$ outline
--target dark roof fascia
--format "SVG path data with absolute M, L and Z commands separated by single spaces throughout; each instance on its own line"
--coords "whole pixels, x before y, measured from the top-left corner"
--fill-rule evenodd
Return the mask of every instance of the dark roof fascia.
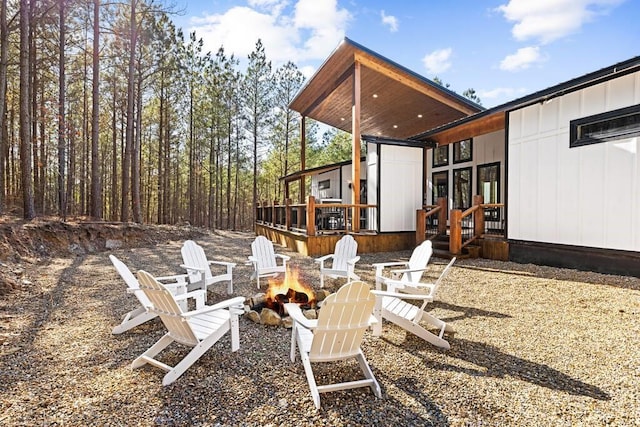
M 348 44 L 386 63 L 419 80 L 423 83 L 435 89 L 444 93 L 460 102 L 461 102 L 476 110 L 481 111 L 485 110 L 485 108 L 469 99 L 460 95 L 453 91 L 387 58 L 346 37 L 344 38 L 326 59 L 322 64 L 300 89 L 289 104 L 289 108 L 305 90 L 321 71 L 331 58 L 340 48 L 343 44 Z
M 370 143 L 388 145 L 403 146 L 423 148 L 435 148 L 437 144 L 433 142 L 429 141 L 421 141 L 405 139 L 399 139 L 383 137 L 368 135 L 362 135 L 361 138 L 363 140 Z
M 635 72 L 640 70 L 640 56 L 638 56 L 613 65 L 584 75 L 523 97 L 494 107 L 427 131 L 409 138 L 410 139 L 424 139 L 441 132 L 478 119 L 500 112 L 509 112 L 542 102 L 548 101 L 554 98 L 600 83 Z
M 279 180 L 284 181 L 292 181 L 300 178 L 307 175 L 312 175 L 326 172 L 341 168 L 341 167 L 352 164 L 352 161 L 350 160 L 340 162 L 331 164 L 312 168 L 301 171 L 298 171 L 285 176 L 279 178 Z M 362 161 L 366 161 L 366 157 L 362 156 L 360 160 Z

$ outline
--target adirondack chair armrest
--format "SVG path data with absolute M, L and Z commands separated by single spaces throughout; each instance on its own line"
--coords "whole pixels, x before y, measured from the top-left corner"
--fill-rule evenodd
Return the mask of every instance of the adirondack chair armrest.
M 307 319 L 304 315 L 299 305 L 294 303 L 287 303 L 283 305 L 291 318 L 293 322 L 300 324 L 303 327 L 311 330 L 317 327 L 317 320 Z
M 402 262 L 395 262 L 373 263 L 372 265 L 376 270 L 375 274 L 376 280 L 380 277 L 381 278 L 383 277 L 384 271 L 385 268 L 401 266 L 408 266 L 408 262 L 404 261 L 400 261 Z
M 351 259 L 347 260 L 347 264 L 354 265 L 360 260 L 360 256 L 357 256 Z
M 156 280 L 163 283 L 165 286 L 171 286 L 169 285 L 179 284 L 187 281 L 188 276 L 186 274 L 182 274 L 180 275 L 175 275 L 165 276 L 155 277 Z M 174 282 L 172 283 L 164 283 L 165 282 Z
M 377 269 L 379 268 L 383 268 L 398 266 L 407 266 L 409 262 L 393 262 L 377 263 L 373 263 L 372 266 Z
M 181 267 L 188 271 L 196 271 L 201 273 L 205 273 L 206 269 L 203 267 L 189 266 L 185 264 L 181 264 L 180 267 Z
M 417 295 L 421 293 L 424 295 L 431 295 L 435 288 L 435 284 L 425 283 L 410 283 L 397 280 L 387 279 L 384 282 L 389 292 L 396 292 L 400 290 L 404 293 L 410 294 L 412 293 Z
M 313 260 L 317 263 L 321 263 L 321 264 L 325 261 L 334 257 L 334 254 L 330 254 L 323 256 L 319 258 Z
M 414 269 L 410 269 L 406 268 L 408 269 L 394 269 L 390 270 L 390 273 L 392 277 L 396 277 L 402 274 L 406 273 L 419 272 L 423 272 L 429 270 L 429 268 Z
M 408 299 L 425 301 L 429 302 L 433 302 L 433 297 L 428 295 L 422 294 L 411 294 L 394 292 L 378 290 L 372 290 L 371 292 L 378 297 L 393 297 L 401 299 Z
M 204 290 L 196 290 L 185 293 L 176 295 L 174 295 L 175 300 L 178 301 L 184 300 L 190 298 L 197 298 L 202 295 L 206 298 L 206 294 Z
M 282 254 L 275 254 L 275 257 L 278 258 L 283 259 L 281 260 L 286 261 L 290 260 L 290 256 Z
M 190 317 L 192 316 L 210 312 L 227 308 L 238 308 L 238 310 L 244 310 L 243 305 L 245 301 L 245 297 L 234 297 L 215 304 L 210 306 L 205 306 L 199 309 L 193 310 L 188 312 L 182 313 L 182 317 Z
M 209 260 L 207 261 L 209 265 L 218 265 L 225 266 L 228 268 L 234 268 L 236 265 L 236 263 L 231 262 L 219 261 Z
M 246 265 L 250 265 L 254 264 L 258 262 L 258 259 L 252 255 L 250 256 L 248 256 L 248 261 L 244 264 Z

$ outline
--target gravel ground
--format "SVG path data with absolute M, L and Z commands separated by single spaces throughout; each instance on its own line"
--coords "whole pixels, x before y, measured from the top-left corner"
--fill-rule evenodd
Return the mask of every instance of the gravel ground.
M 14 426 L 41 425 L 285 425 L 421 425 L 453 426 L 470 425 L 523 426 L 640 426 L 640 279 L 484 260 L 461 260 L 456 263 L 431 308 L 434 314 L 454 325 L 457 333 L 449 339 L 451 350 L 438 349 L 386 321 L 381 339 L 366 333 L 363 348 L 384 395 L 378 400 L 367 388 L 323 394 L 321 411 L 314 407 L 301 363 L 289 361 L 290 329 L 258 325 L 243 317 L 240 322 L 241 349 L 231 354 L 228 334 L 171 386 L 162 387 L 162 370 L 147 366 L 132 371 L 130 363 L 165 333 L 158 318 L 121 335 L 110 335 L 122 315 L 137 305 L 104 252 L 68 258 L 59 258 L 25 268 L 22 288 L 0 300 L 0 425 Z M 245 264 L 253 234 L 222 232 L 198 238 L 210 258 L 238 262 L 234 275 L 234 293 L 248 298 L 256 293 L 255 282 L 248 281 L 252 269 Z M 180 273 L 180 241 L 148 247 L 112 251 L 134 270 L 142 268 L 158 275 Z M 363 280 L 374 284 L 372 263 L 408 259 L 409 252 L 365 254 L 355 268 Z M 312 259 L 277 247 L 278 251 L 292 256 L 290 264 L 299 269 L 302 279 L 318 287 L 318 268 Z M 324 377 L 352 375 L 358 369 L 350 363 L 315 366 L 317 374 Z M 189 350 L 177 346 L 165 355 L 167 363 L 176 363 Z M 225 299 L 224 287 L 209 293 L 209 303 Z M 435 258 L 434 273 L 447 261 Z M 329 290 L 336 290 L 343 282 L 329 282 Z

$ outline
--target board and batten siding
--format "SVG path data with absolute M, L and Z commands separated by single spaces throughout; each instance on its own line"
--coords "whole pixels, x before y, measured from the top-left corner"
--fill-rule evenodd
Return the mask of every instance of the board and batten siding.
M 640 138 L 636 137 L 570 148 L 570 121 L 639 104 L 640 100 L 640 73 L 633 73 L 554 98 L 549 101 L 510 111 L 508 121 L 508 239 L 618 250 L 640 251 Z
M 381 145 L 378 157 L 380 198 L 379 202 L 380 232 L 392 232 L 415 231 L 416 211 L 422 207 L 423 177 L 423 162 L 424 156 L 422 148 L 391 145 Z

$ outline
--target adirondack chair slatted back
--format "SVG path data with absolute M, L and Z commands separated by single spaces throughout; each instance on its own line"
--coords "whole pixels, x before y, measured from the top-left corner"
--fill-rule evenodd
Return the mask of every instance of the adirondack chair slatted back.
M 140 290 L 140 286 L 138 281 L 134 275 L 130 270 L 123 262 L 113 255 L 110 255 L 109 258 L 119 274 L 125 282 L 130 289 L 135 290 L 139 290 L 134 293 L 143 307 L 147 308 L 151 306 L 151 302 L 144 292 Z
M 335 360 L 355 355 L 359 353 L 363 335 L 368 326 L 375 302 L 375 297 L 366 283 L 359 281 L 354 281 L 341 287 L 336 293 L 332 294 L 325 299 L 319 312 L 317 329 L 315 328 L 309 356 L 312 361 Z
M 427 266 L 433 252 L 431 240 L 426 240 L 414 249 L 408 263 L 408 270 L 423 270 L 421 271 L 414 271 L 403 274 L 400 280 L 401 282 L 417 283 L 421 280 L 424 270 Z
M 252 253 L 253 257 L 257 260 L 257 267 L 259 270 L 267 268 L 272 268 L 277 266 L 275 253 L 273 243 L 264 236 L 259 235 L 255 239 L 251 245 Z
M 347 261 L 356 257 L 358 245 L 356 240 L 350 235 L 345 235 L 336 243 L 332 267 L 333 270 L 338 270 L 349 271 L 350 267 L 347 263 Z
M 204 249 L 195 242 L 191 240 L 187 240 L 183 245 L 181 251 L 184 264 L 188 266 L 203 268 L 205 269 L 205 282 L 212 277 L 212 275 Z M 190 283 L 195 283 L 201 280 L 201 273 L 193 270 L 188 270 L 189 280 Z
M 183 344 L 193 346 L 197 345 L 199 341 L 189 323 L 181 316 L 182 311 L 171 292 L 151 275 L 144 270 L 140 270 L 137 274 L 140 286 L 151 302 L 150 311 L 157 313 L 161 319 L 168 331 L 170 336 L 176 341 Z

